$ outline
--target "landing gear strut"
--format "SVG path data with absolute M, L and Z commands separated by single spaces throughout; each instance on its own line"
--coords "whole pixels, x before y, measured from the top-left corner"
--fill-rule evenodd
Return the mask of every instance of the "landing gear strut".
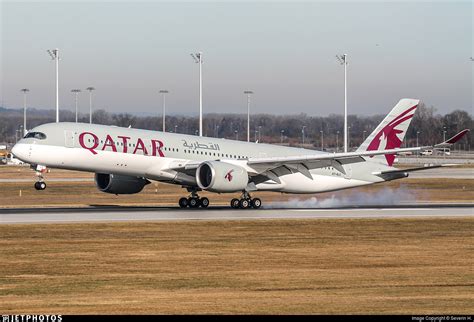
M 247 191 L 244 191 L 240 199 L 235 198 L 231 200 L 230 204 L 232 208 L 237 209 L 239 208 L 244 209 L 252 208 L 256 209 L 260 208 L 262 203 L 260 199 L 258 198 L 254 198 L 252 199 L 250 195 Z
M 179 206 L 182 208 L 190 207 L 191 208 L 199 208 L 197 207 L 207 208 L 209 205 L 209 199 L 205 197 L 201 198 L 198 195 L 196 190 L 191 190 L 191 194 L 188 198 L 184 197 L 180 198 L 179 201 Z
M 44 182 L 44 178 L 43 173 L 45 173 L 47 172 L 47 168 L 45 166 L 37 165 L 36 166 L 34 169 L 35 169 L 38 180 L 39 181 L 35 182 L 34 186 L 36 190 L 45 190 L 46 188 L 46 183 Z

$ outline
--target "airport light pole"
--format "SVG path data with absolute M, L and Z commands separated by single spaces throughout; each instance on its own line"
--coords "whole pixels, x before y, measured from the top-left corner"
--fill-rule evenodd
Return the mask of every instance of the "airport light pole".
M 89 87 L 85 89 L 89 91 L 90 107 L 90 124 L 92 124 L 92 91 L 96 90 L 95 89 L 94 87 Z
M 161 93 L 163 97 L 163 105 L 162 122 L 162 131 L 165 132 L 166 132 L 165 122 L 166 108 L 166 94 L 170 92 L 167 90 L 160 90 L 159 93 Z
M 340 132 L 338 130 L 336 133 L 336 154 L 338 151 L 338 137 Z
M 321 136 L 321 150 L 324 151 L 324 134 L 323 130 L 320 130 Z
M 237 130 L 233 131 L 235 132 L 236 140 L 238 140 L 238 131 Z
M 15 131 L 15 142 L 16 144 L 18 142 L 18 138 L 19 134 L 18 134 L 20 131 L 20 137 L 21 135 L 21 130 L 17 129 Z
M 250 136 L 250 95 L 254 93 L 253 92 L 249 90 L 247 90 L 243 92 L 247 95 L 247 142 L 249 142 Z
M 71 92 L 75 94 L 75 121 L 77 124 L 78 120 L 78 94 L 82 91 L 79 89 L 72 89 Z
M 350 148 L 350 140 L 349 138 L 351 126 L 348 126 L 347 129 L 347 146 L 349 150 Z
M 255 133 L 254 142 L 257 142 L 257 138 L 258 130 L 255 130 Z
M 59 50 L 57 47 L 56 49 L 48 50 L 47 51 L 53 60 L 55 60 L 56 64 L 56 123 L 60 122 L 59 121 Z
M 365 135 L 367 131 L 365 129 L 363 132 L 363 141 L 365 141 Z
M 443 142 L 447 141 L 446 140 L 446 134 L 447 130 L 446 126 L 443 126 Z M 446 148 L 443 148 L 443 158 L 445 158 L 446 154 Z
M 304 148 L 305 138 L 305 127 L 307 126 L 302 126 L 302 145 Z
M 202 136 L 202 52 L 197 52 L 199 53 L 192 53 L 191 55 L 195 61 L 195 62 L 199 64 L 199 97 L 200 95 L 199 102 L 199 107 L 200 105 L 199 114 L 199 136 Z
M 258 128 L 258 142 L 261 143 L 261 130 L 262 126 L 259 125 Z
M 27 131 L 26 122 L 26 117 L 27 99 L 27 94 L 29 91 L 29 89 L 28 88 L 24 88 L 19 91 L 23 92 L 24 104 L 24 109 L 23 113 L 24 118 L 23 123 L 23 135 L 26 135 Z
M 419 134 L 422 132 L 418 131 L 416 133 L 416 147 L 419 147 Z M 417 151 L 417 155 L 421 154 L 419 153 L 421 152 Z
M 286 130 L 281 130 L 281 145 L 283 142 L 283 135 L 285 131 Z
M 344 116 L 344 152 L 347 152 L 348 148 L 348 141 L 347 120 L 347 54 L 342 54 L 344 55 L 336 55 L 336 57 L 342 66 L 343 64 L 344 66 Z

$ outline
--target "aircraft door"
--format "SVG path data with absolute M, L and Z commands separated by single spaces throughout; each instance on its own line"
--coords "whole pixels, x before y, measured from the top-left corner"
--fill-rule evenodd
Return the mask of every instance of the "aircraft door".
M 65 130 L 65 146 L 71 148 L 75 147 L 74 146 L 75 137 L 75 133 L 72 131 Z

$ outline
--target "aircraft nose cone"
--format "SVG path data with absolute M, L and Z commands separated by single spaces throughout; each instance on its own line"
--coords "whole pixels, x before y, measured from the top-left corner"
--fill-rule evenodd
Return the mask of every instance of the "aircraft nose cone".
M 14 146 L 11 151 L 14 156 L 19 159 L 25 162 L 28 154 L 28 148 L 26 144 L 19 143 Z

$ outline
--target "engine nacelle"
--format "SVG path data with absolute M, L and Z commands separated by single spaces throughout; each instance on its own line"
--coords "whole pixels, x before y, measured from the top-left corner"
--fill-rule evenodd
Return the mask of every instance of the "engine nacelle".
M 133 194 L 138 193 L 143 190 L 144 186 L 150 183 L 148 180 L 140 177 L 129 176 L 113 174 L 107 174 L 95 173 L 95 182 L 98 189 L 103 192 L 115 194 Z
M 243 167 L 225 162 L 217 161 L 207 161 L 200 164 L 196 172 L 196 180 L 198 185 L 201 189 L 216 192 L 234 192 L 241 191 L 247 187 L 248 181 L 248 173 Z

